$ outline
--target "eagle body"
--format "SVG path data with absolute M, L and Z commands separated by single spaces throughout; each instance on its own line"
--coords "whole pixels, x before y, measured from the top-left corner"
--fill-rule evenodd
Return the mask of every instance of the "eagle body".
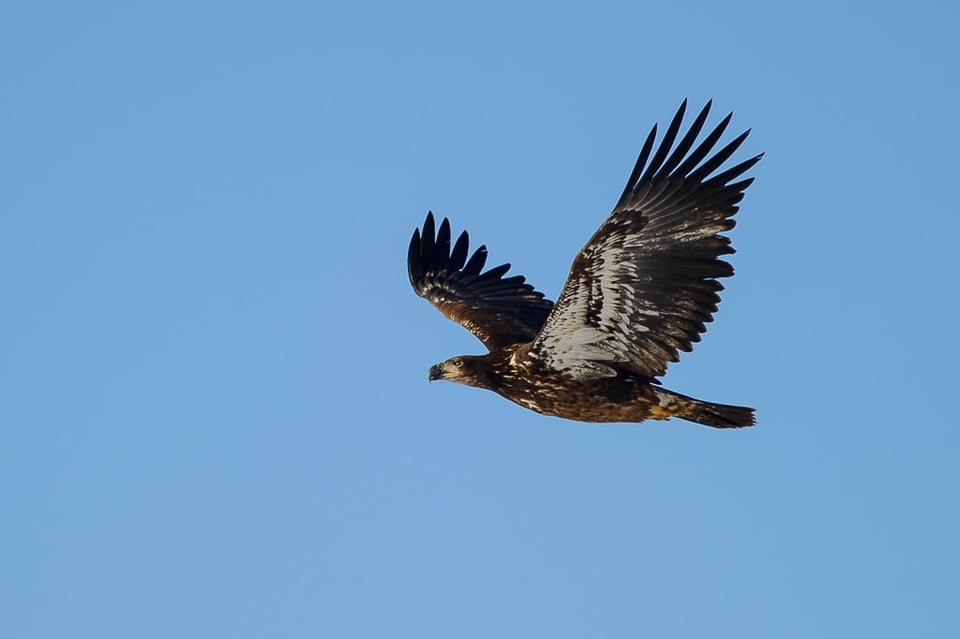
M 506 277 L 510 263 L 484 270 L 487 251 L 484 245 L 469 255 L 469 236 L 463 231 L 454 243 L 447 218 L 437 226 L 431 212 L 413 236 L 408 249 L 408 272 L 413 289 L 451 319 L 466 327 L 489 349 L 487 355 L 454 357 L 430 368 L 427 376 L 491 390 L 519 405 L 539 413 L 584 422 L 631 422 L 676 417 L 720 429 L 754 425 L 754 409 L 701 401 L 662 388 L 658 380 L 681 351 L 689 351 L 712 320 L 723 286 L 716 280 L 733 274 L 732 266 L 720 257 L 734 252 L 724 232 L 734 227 L 733 216 L 752 178 L 738 179 L 763 156 L 757 155 L 724 170 L 719 170 L 748 136 L 748 130 L 718 150 L 714 150 L 733 114 L 727 116 L 698 143 L 711 104 L 703 108 L 682 138 L 678 138 L 686 106 L 684 101 L 655 150 L 656 125 L 647 137 L 619 202 L 575 258 L 556 304 L 517 275 Z
M 520 344 L 499 349 L 484 356 L 461 356 L 432 367 L 428 375 L 431 380 L 444 379 L 492 391 L 521 406 L 542 414 L 588 423 L 631 422 L 677 417 L 720 428 L 739 427 L 752 420 L 752 409 L 702 402 L 659 387 L 634 374 L 620 371 L 616 376 L 573 381 L 529 356 L 530 344 Z

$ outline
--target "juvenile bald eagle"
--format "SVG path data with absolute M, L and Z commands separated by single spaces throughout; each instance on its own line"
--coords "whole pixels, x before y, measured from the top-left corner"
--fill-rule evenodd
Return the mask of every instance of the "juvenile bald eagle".
M 491 390 L 518 404 L 539 413 L 587 422 L 635 422 L 676 417 L 720 429 L 754 425 L 754 409 L 700 401 L 662 388 L 657 378 L 701 337 L 720 300 L 718 278 L 732 276 L 733 268 L 719 256 L 735 253 L 728 238 L 719 234 L 735 227 L 734 216 L 752 178 L 739 179 L 763 157 L 758 155 L 717 173 L 748 136 L 749 129 L 716 152 L 715 147 L 733 116 L 729 114 L 700 143 L 695 144 L 712 107 L 709 101 L 676 145 L 687 104 L 684 100 L 654 152 L 657 126 L 652 127 L 622 194 L 613 211 L 577 255 L 555 305 L 519 276 L 505 277 L 510 263 L 482 271 L 488 252 L 482 245 L 468 259 L 468 233 L 462 232 L 451 248 L 451 229 L 447 218 L 436 228 L 432 212 L 413 235 L 408 252 L 408 274 L 414 290 L 449 318 L 467 328 L 489 349 L 487 355 L 455 357 L 429 368 L 429 380 L 443 379 Z

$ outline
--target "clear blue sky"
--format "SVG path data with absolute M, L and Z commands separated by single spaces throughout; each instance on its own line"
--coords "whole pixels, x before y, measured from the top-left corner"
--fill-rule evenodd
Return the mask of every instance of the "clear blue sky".
M 920 3 L 765 2 L 544 4 L 362 3 L 5 3 L 0 12 L 0 328 L 0 636 L 7 638 L 350 637 L 959 637 L 957 341 L 960 221 L 956 193 L 960 100 L 956 8 Z M 727 433 L 680 422 L 593 426 L 536 416 L 488 392 L 425 380 L 429 364 L 483 347 L 411 292 L 404 265 L 408 237 L 431 208 L 555 298 L 573 256 L 614 204 L 651 123 L 665 123 L 685 96 L 696 106 L 714 97 L 716 118 L 734 109 L 733 132 L 754 128 L 743 153 L 765 152 L 733 233 L 737 273 L 703 342 L 665 377 L 666 386 L 697 397 L 758 407 L 757 428 Z

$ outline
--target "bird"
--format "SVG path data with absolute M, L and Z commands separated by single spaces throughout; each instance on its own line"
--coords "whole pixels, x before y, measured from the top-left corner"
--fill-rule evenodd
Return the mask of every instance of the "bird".
M 445 380 L 489 390 L 536 413 L 587 423 L 637 422 L 676 418 L 719 429 L 754 426 L 755 408 L 702 401 L 664 388 L 659 379 L 681 351 L 690 352 L 718 308 L 722 286 L 718 279 L 733 276 L 733 267 L 721 257 L 735 252 L 726 233 L 736 225 L 733 217 L 754 177 L 743 177 L 763 156 L 762 152 L 721 170 L 750 134 L 750 129 L 716 149 L 733 116 L 731 112 L 698 142 L 713 104 L 709 100 L 679 138 L 688 102 L 684 99 L 657 145 L 657 124 L 648 133 L 622 194 L 609 215 L 575 257 L 555 304 L 519 275 L 508 276 L 509 262 L 483 271 L 489 253 L 483 244 L 470 255 L 468 233 L 464 231 L 453 241 L 448 217 L 437 225 L 432 210 L 410 240 L 407 258 L 409 280 L 416 294 L 474 334 L 488 350 L 487 354 L 456 356 L 429 368 L 428 380 Z

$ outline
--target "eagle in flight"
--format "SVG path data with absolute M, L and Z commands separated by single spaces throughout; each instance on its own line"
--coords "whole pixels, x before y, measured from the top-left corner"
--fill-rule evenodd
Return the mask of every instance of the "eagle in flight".
M 735 253 L 728 238 L 720 234 L 733 228 L 738 206 L 753 178 L 741 177 L 762 158 L 762 153 L 718 172 L 749 135 L 749 129 L 718 150 L 714 150 L 733 116 L 729 114 L 697 144 L 712 105 L 709 101 L 677 143 L 686 108 L 684 100 L 658 145 L 656 124 L 647 137 L 624 190 L 612 212 L 576 256 L 559 297 L 554 304 L 517 274 L 506 278 L 510 263 L 483 270 L 488 252 L 484 245 L 470 255 L 466 230 L 453 243 L 448 219 L 436 226 L 432 212 L 414 233 L 408 249 L 408 272 L 413 289 L 446 316 L 474 334 L 490 352 L 480 356 L 457 356 L 431 367 L 427 376 L 491 390 L 522 406 L 542 414 L 586 422 L 630 422 L 675 417 L 717 428 L 741 428 L 755 424 L 754 409 L 701 401 L 663 388 L 657 378 L 701 337 L 720 300 L 720 278 L 733 275 L 733 267 L 719 256 Z

